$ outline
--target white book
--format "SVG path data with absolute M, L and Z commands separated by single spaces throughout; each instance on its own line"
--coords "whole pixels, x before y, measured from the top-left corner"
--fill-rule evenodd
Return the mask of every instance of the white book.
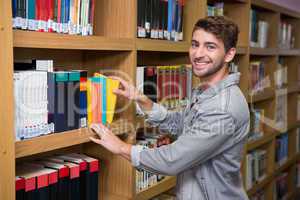
M 136 70 L 136 88 L 142 93 L 144 93 L 144 71 L 145 67 L 143 66 L 141 67 L 137 67 Z M 136 114 L 143 116 L 144 114 L 144 113 L 138 104 L 136 102 Z

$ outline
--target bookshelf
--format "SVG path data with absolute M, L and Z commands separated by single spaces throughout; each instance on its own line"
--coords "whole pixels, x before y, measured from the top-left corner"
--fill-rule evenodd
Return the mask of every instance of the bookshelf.
M 14 143 L 13 88 L 13 59 L 52 59 L 57 69 L 86 69 L 90 75 L 98 71 L 110 72 L 114 69 L 116 74 L 135 83 L 137 65 L 167 65 L 189 63 L 188 53 L 193 25 L 197 19 L 206 15 L 207 5 L 217 2 L 216 0 L 188 0 L 184 8 L 184 37 L 182 42 L 174 42 L 168 41 L 136 38 L 137 10 L 137 0 L 113 0 L 109 1 L 97 0 L 95 10 L 94 36 L 83 37 L 81 36 L 13 30 L 11 26 L 11 2 L 0 2 L 0 61 L 1 65 L 0 70 L 5 88 L 0 91 L 1 102 L 0 107 L 0 178 L 0 199 L 15 199 L 15 188 L 14 184 L 16 163 L 22 160 L 27 160 L 56 152 L 71 151 L 79 151 L 101 159 L 99 186 L 99 199 L 111 200 L 128 199 L 148 199 L 173 187 L 176 181 L 175 177 L 168 177 L 157 184 L 139 193 L 135 192 L 136 171 L 127 161 L 117 156 L 113 155 L 97 145 L 90 143 L 88 137 L 92 135 L 85 129 L 74 130 L 40 137 Z M 275 144 L 276 136 L 282 133 L 269 123 L 264 124 L 264 136 L 247 144 L 245 152 L 262 149 L 267 150 L 268 160 L 267 176 L 247 191 L 250 197 L 263 188 L 266 192 L 267 199 L 272 199 L 276 175 L 283 171 L 289 171 L 288 182 L 292 189 L 288 195 L 292 197 L 300 192 L 293 187 L 293 181 L 291 177 L 295 176 L 296 162 L 300 160 L 300 155 L 295 151 L 296 129 L 300 124 L 296 117 L 296 111 L 300 89 L 298 78 L 300 59 L 300 34 L 295 34 L 295 47 L 291 49 L 283 49 L 278 45 L 277 36 L 280 19 L 284 19 L 295 26 L 295 31 L 300 32 L 300 14 L 262 0 L 224 0 L 224 15 L 233 19 L 240 27 L 240 34 L 235 62 L 240 66 L 239 70 L 242 74 L 240 86 L 248 101 L 249 105 L 259 109 L 264 109 L 266 117 L 272 122 L 275 118 L 277 93 L 274 83 L 274 75 L 279 57 L 287 66 L 287 73 L 288 81 L 283 87 L 287 89 L 287 96 L 289 104 L 287 109 L 288 117 L 286 130 L 289 136 L 289 160 L 277 169 L 275 161 Z M 126 109 L 116 115 L 112 125 L 113 132 L 129 143 L 135 143 L 136 129 L 144 127 L 144 119 L 136 117 L 134 104 L 127 102 L 123 99 L 118 99 L 118 109 L 126 105 Z M 256 9 L 258 13 L 258 18 L 268 21 L 270 25 L 270 36 L 267 43 L 267 48 L 256 48 L 249 45 L 249 30 L 250 8 Z M 270 77 L 270 86 L 260 92 L 249 95 L 249 88 L 251 77 L 248 64 L 253 60 L 262 60 L 267 64 L 266 75 Z M 245 163 L 241 172 L 245 174 Z

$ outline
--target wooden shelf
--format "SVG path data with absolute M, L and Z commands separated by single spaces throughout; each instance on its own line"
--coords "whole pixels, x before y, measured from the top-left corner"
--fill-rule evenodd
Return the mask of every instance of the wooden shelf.
M 249 102 L 247 103 L 253 103 L 266 100 L 271 99 L 275 97 L 275 91 L 273 89 L 269 88 L 267 89 L 266 89 L 262 91 L 254 93 L 253 95 L 249 94 L 248 100 Z
M 237 54 L 243 55 L 247 54 L 248 49 L 246 48 L 248 47 L 237 47 Z
M 15 142 L 15 158 L 19 158 L 32 155 L 49 151 L 67 147 L 80 144 L 85 143 L 90 141 L 89 137 L 96 134 L 89 132 L 87 128 L 82 129 L 78 129 L 59 133 L 55 133 L 30 139 Z M 129 126 L 126 126 L 126 121 L 120 121 L 122 120 L 112 123 L 111 128 L 116 135 L 121 135 L 129 132 Z
M 126 39 L 110 38 L 99 36 L 84 36 L 61 34 L 53 33 L 37 32 L 31 31 L 13 30 L 13 47 L 32 48 L 55 49 L 66 49 L 89 50 L 108 50 L 121 51 L 134 50 L 134 41 L 131 39 Z
M 263 137 L 253 141 L 249 142 L 248 142 L 246 147 L 247 151 L 251 151 L 263 145 L 272 141 L 274 137 L 274 135 L 269 133 L 269 134 L 264 135 Z
M 300 85 L 296 84 L 292 85 L 289 85 L 288 88 L 288 93 L 292 93 L 299 92 L 300 90 Z
M 259 7 L 276 12 L 279 12 L 286 15 L 293 17 L 299 18 L 300 17 L 300 13 L 297 12 L 289 9 L 287 8 L 281 7 L 278 5 L 274 4 L 270 2 L 270 3 L 264 0 L 251 0 L 251 4 L 256 6 Z
M 279 56 L 299 56 L 300 54 L 300 49 L 279 49 L 278 52 Z
M 135 199 L 138 200 L 147 200 L 160 194 L 172 188 L 176 185 L 176 177 L 166 177 L 161 181 L 159 182 L 155 185 L 148 188 L 147 189 L 140 192 L 136 194 Z
M 298 157 L 294 156 L 291 158 L 287 159 L 285 163 L 280 166 L 278 164 L 274 165 L 276 166 L 275 175 L 279 174 L 280 173 L 288 168 L 293 164 L 294 164 L 297 159 L 297 158 Z
M 189 51 L 190 43 L 186 42 L 177 42 L 164 40 L 148 39 L 138 39 L 140 38 L 136 39 L 136 49 L 140 51 L 150 51 L 169 52 L 187 52 Z
M 278 49 L 274 48 L 259 48 L 251 47 L 250 50 L 250 55 L 265 56 L 274 56 L 278 55 Z
M 248 196 L 252 196 L 254 194 L 259 190 L 266 186 L 268 183 L 272 181 L 273 177 L 273 175 L 268 175 L 270 176 L 266 176 L 263 180 L 256 184 L 250 189 L 247 192 Z

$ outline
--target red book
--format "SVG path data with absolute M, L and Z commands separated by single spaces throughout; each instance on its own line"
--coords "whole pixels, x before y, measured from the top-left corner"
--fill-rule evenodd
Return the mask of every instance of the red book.
M 53 32 L 52 23 L 53 23 L 54 15 L 54 0 L 48 0 L 48 23 L 49 21 L 51 22 L 48 27 L 48 32 Z
M 163 91 L 163 71 L 162 67 L 158 66 L 157 69 L 157 100 L 159 103 L 162 99 L 163 93 L 162 95 Z
M 180 81 L 180 68 L 177 67 L 175 71 L 175 85 L 176 83 L 175 88 L 175 96 L 173 96 L 177 99 L 179 99 L 180 95 L 179 96 L 179 91 L 181 86 Z

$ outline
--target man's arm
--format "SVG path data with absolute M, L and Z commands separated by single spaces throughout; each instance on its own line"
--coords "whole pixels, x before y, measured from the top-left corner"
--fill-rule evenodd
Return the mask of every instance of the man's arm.
M 195 123 L 190 127 L 172 144 L 153 149 L 144 149 L 140 146 L 132 146 L 121 141 L 115 142 L 115 139 L 111 140 L 112 134 L 106 133 L 100 133 L 101 140 L 95 141 L 114 153 L 118 154 L 132 161 L 132 164 L 137 167 L 141 167 L 158 173 L 162 173 L 168 175 L 175 175 L 187 169 L 200 164 L 221 153 L 232 146 L 237 142 L 234 135 L 235 129 L 234 121 L 231 115 L 222 111 L 212 111 L 199 114 L 196 118 Z
M 123 96 L 129 100 L 134 100 L 139 106 L 147 118 L 146 122 L 153 126 L 159 127 L 162 131 L 178 135 L 182 132 L 183 123 L 182 119 L 182 115 L 183 111 L 174 112 L 168 111 L 162 106 L 154 102 L 145 95 L 140 93 L 133 85 L 119 77 L 112 76 L 111 78 L 115 79 L 120 81 L 122 87 L 114 91 L 117 95 Z
M 195 123 L 189 128 L 184 130 L 184 132 L 174 143 L 154 149 L 142 149 L 138 146 L 132 146 L 131 151 L 131 159 L 134 166 L 144 168 L 152 171 L 169 175 L 175 175 L 187 169 L 205 162 L 211 158 L 221 153 L 235 144 L 236 140 L 234 136 L 235 128 L 234 121 L 231 115 L 222 111 L 212 111 L 200 114 L 195 121 Z

